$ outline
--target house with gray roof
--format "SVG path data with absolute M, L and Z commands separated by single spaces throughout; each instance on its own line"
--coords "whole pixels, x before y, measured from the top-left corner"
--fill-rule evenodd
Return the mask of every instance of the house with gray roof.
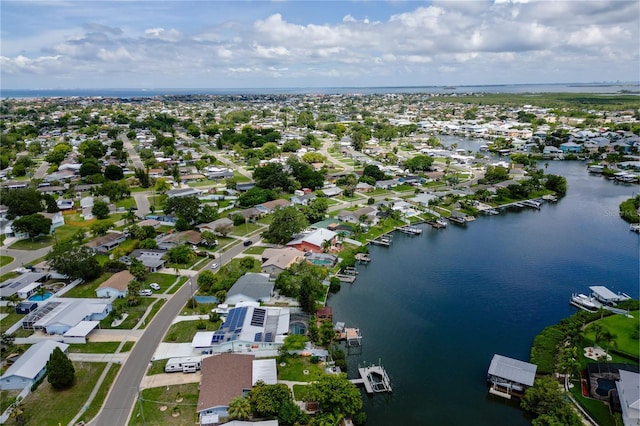
M 45 376 L 47 363 L 51 354 L 56 347 L 60 348 L 65 353 L 69 345 L 51 340 L 46 340 L 35 344 L 30 347 L 10 366 L 0 378 L 0 390 L 24 389 L 31 386 Z
M 201 195 L 204 191 L 201 190 L 196 188 L 181 188 L 179 189 L 175 189 L 167 191 L 167 196 L 170 198 L 186 197 L 193 196 L 197 196 Z
M 620 379 L 616 383 L 616 388 L 620 402 L 620 405 L 622 413 L 622 418 L 624 426 L 640 425 L 640 373 L 619 369 Z
M 0 299 L 5 299 L 20 292 L 27 287 L 28 287 L 35 283 L 42 283 L 48 279 L 49 275 L 45 273 L 35 272 L 27 272 L 16 277 L 7 279 L 0 284 Z
M 270 275 L 266 273 L 246 273 L 237 280 L 229 290 L 226 297 L 225 302 L 230 305 L 235 305 L 242 302 L 259 302 L 269 300 L 273 294 L 275 282 L 271 280 Z

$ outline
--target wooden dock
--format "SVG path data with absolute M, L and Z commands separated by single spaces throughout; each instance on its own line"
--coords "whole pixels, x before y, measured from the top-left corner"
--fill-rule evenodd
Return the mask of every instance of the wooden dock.
M 429 220 L 425 222 L 434 228 L 439 229 L 446 228 L 446 223 L 442 221 L 433 220 Z
M 356 253 L 355 258 L 356 261 L 363 263 L 369 263 L 371 260 L 370 256 L 368 254 L 364 253 Z
M 449 216 L 447 219 L 451 222 L 455 224 L 461 225 L 465 225 L 466 223 L 466 219 L 462 217 L 458 216 Z
M 352 379 L 351 382 L 357 385 L 364 385 L 366 392 L 369 393 L 392 392 L 391 384 L 388 376 L 384 368 L 380 365 L 370 365 L 372 366 L 357 369 L 360 375 L 360 379 Z

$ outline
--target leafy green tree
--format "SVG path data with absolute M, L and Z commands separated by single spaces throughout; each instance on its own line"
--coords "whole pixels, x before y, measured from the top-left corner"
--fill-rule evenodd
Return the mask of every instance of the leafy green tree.
M 252 413 L 250 401 L 247 397 L 236 397 L 230 401 L 228 411 L 230 419 L 245 420 L 249 419 Z
M 103 222 L 98 222 L 93 224 L 90 228 L 91 232 L 94 236 L 101 236 L 106 235 L 107 232 L 113 225 L 109 223 Z
M 246 208 L 254 206 L 274 199 L 274 196 L 271 190 L 266 190 L 258 187 L 254 187 L 239 196 L 237 200 L 238 206 Z
M 165 178 L 158 178 L 156 181 L 155 187 L 155 191 L 161 193 L 159 194 L 163 194 L 167 191 L 170 190 L 170 185 Z
M 52 149 L 45 157 L 46 161 L 52 164 L 59 164 L 65 159 L 67 152 L 71 152 L 72 148 L 69 144 L 65 143 L 60 143 L 56 145 Z
M 317 197 L 311 201 L 304 211 L 305 214 L 309 223 L 315 223 L 324 220 L 327 211 L 329 206 L 328 200 L 323 197 Z
M 433 163 L 433 158 L 427 155 L 417 155 L 412 158 L 404 162 L 404 167 L 410 170 L 409 171 L 413 173 L 419 171 L 425 171 L 429 169 Z
M 166 254 L 167 258 L 170 263 L 181 264 L 188 264 L 190 261 L 193 255 L 191 248 L 185 245 L 179 245 L 168 250 Z
M 148 171 L 144 169 L 140 168 L 135 168 L 134 172 L 135 174 L 136 179 L 137 177 L 139 183 L 142 188 L 148 188 L 151 186 L 151 182 Z
M 101 200 L 96 200 L 93 205 L 92 210 L 93 215 L 97 217 L 99 219 L 106 219 L 109 215 L 110 212 L 109 207 L 107 203 Z
M 7 219 L 13 219 L 16 217 L 30 215 L 40 212 L 43 207 L 41 201 L 41 196 L 39 192 L 32 188 L 20 188 L 22 189 L 4 190 L 0 193 L 2 202 L 8 208 L 7 215 Z
M 92 157 L 88 157 L 83 160 L 79 169 L 79 173 L 81 177 L 85 177 L 102 173 L 102 169 L 97 159 Z
M 305 215 L 292 206 L 277 209 L 273 214 L 273 219 L 267 231 L 265 231 L 263 235 L 264 239 L 270 242 L 278 244 L 284 244 L 290 241 L 293 236 L 309 226 L 308 222 Z
M 147 269 L 141 261 L 137 259 L 132 259 L 129 267 L 129 271 L 138 281 L 143 282 L 148 273 Z
M 95 191 L 97 195 L 103 195 L 109 197 L 110 201 L 114 202 L 126 198 L 130 197 L 130 190 L 128 186 L 125 182 L 120 182 L 106 181 L 99 187 Z
M 559 195 L 562 196 L 566 195 L 567 187 L 567 182 L 565 177 L 551 174 L 545 175 L 546 179 L 545 184 L 544 183 L 545 188 L 551 190 L 555 192 Z
M 260 381 L 254 385 L 254 386 L 249 393 L 249 400 L 252 408 L 258 417 L 277 417 L 279 412 L 283 404 L 289 401 L 292 401 L 291 393 L 287 385 L 283 384 L 267 385 Z
M 75 369 L 72 362 L 68 357 L 60 348 L 56 347 L 51 354 L 47 364 L 47 374 L 48 380 L 52 387 L 58 390 L 67 388 L 71 386 L 75 378 Z
M 323 375 L 314 383 L 310 385 L 309 393 L 312 399 L 318 402 L 321 410 L 325 413 L 329 413 L 336 415 L 351 416 L 361 410 L 363 405 L 361 395 L 357 387 L 347 379 L 346 374 L 343 373 L 339 375 L 329 374 Z
M 209 270 L 205 270 L 199 274 L 197 279 L 197 283 L 199 287 L 203 292 L 208 293 L 216 281 L 216 277 L 214 273 Z
M 321 324 L 319 329 L 319 333 L 320 343 L 323 346 L 327 346 L 331 344 L 335 337 L 336 333 L 334 328 L 332 322 L 328 320 L 324 320 Z
M 143 249 L 157 249 L 158 245 L 156 240 L 152 238 L 147 238 L 140 242 L 139 248 Z
M 504 181 L 508 179 L 508 171 L 505 167 L 499 166 L 488 166 L 484 176 L 484 180 L 489 183 L 496 183 Z
M 200 200 L 194 196 L 187 197 L 178 197 L 168 198 L 165 204 L 164 212 L 168 214 L 174 213 L 179 218 L 181 218 L 191 225 L 197 222 L 200 211 Z
M 105 178 L 112 181 L 117 181 L 123 179 L 124 175 L 123 169 L 117 165 L 112 164 L 105 166 L 104 174 Z
M 82 142 L 78 147 L 79 152 L 87 158 L 101 159 L 105 155 L 107 150 L 107 146 L 102 144 L 99 140 L 95 140 L 87 140 Z
M 217 239 L 216 235 L 212 232 L 208 230 L 206 230 L 201 233 L 201 238 L 205 245 L 210 246 L 208 247 L 215 246 L 217 243 Z
M 561 389 L 558 382 L 551 376 L 542 376 L 534 381 L 534 386 L 527 389 L 521 403 L 522 408 L 539 416 L 532 424 L 540 425 L 555 425 L 580 426 L 582 423 L 579 417 L 568 404 L 567 400 L 563 397 Z
M 253 177 L 258 188 L 280 190 L 287 192 L 289 192 L 291 186 L 291 182 L 288 173 L 284 171 L 282 164 L 276 163 L 269 163 L 261 167 L 256 168 L 253 173 Z
M 88 281 L 98 277 L 102 274 L 102 269 L 96 258 L 96 256 L 91 249 L 85 246 L 74 246 L 71 241 L 66 241 L 54 245 L 51 251 L 47 254 L 46 258 L 50 266 L 56 271 L 67 276 L 72 279 L 79 278 Z
M 13 231 L 20 233 L 27 233 L 32 240 L 39 235 L 48 235 L 50 231 L 52 220 L 40 214 L 31 214 L 33 215 L 24 216 L 15 220 L 12 225 Z
M 59 211 L 60 211 L 58 207 L 55 199 L 52 195 L 48 194 L 42 194 L 41 199 L 42 197 L 42 199 L 46 205 L 46 212 L 49 213 L 55 213 Z
M 376 181 L 385 179 L 385 175 L 383 171 L 376 165 L 371 164 L 364 167 L 362 176 L 370 176 L 376 180 Z

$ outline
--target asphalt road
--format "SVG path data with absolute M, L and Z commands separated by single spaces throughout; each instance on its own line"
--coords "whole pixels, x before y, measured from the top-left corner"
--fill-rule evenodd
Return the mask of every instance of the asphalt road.
M 129 157 L 130 162 L 132 163 L 135 168 L 145 169 L 144 165 L 139 156 L 128 137 L 123 133 L 119 135 L 121 140 L 123 141 L 124 148 L 126 149 Z
M 123 426 L 128 424 L 128 420 L 138 396 L 138 390 L 153 355 L 164 335 L 169 328 L 173 319 L 177 316 L 190 298 L 190 294 L 194 294 L 197 290 L 197 277 L 192 277 L 190 286 L 188 281 L 173 295 L 151 321 L 125 361 L 120 372 L 112 386 L 102 409 L 96 418 L 89 423 L 92 426 Z M 224 264 L 243 252 L 246 248 L 241 242 L 230 249 L 217 259 L 217 263 Z M 259 241 L 259 236 L 250 237 L 254 244 Z

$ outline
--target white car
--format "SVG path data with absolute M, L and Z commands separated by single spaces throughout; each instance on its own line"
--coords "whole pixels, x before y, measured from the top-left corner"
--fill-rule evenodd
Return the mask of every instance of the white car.
M 149 287 L 153 290 L 157 291 L 161 288 L 159 284 L 155 283 L 151 283 L 150 285 L 149 283 Z
M 219 267 L 218 263 L 214 263 L 212 264 L 211 264 L 210 268 L 213 269 L 217 269 Z
M 150 296 L 152 295 L 152 291 L 148 289 L 142 289 L 144 290 L 140 290 L 138 293 L 139 296 Z

